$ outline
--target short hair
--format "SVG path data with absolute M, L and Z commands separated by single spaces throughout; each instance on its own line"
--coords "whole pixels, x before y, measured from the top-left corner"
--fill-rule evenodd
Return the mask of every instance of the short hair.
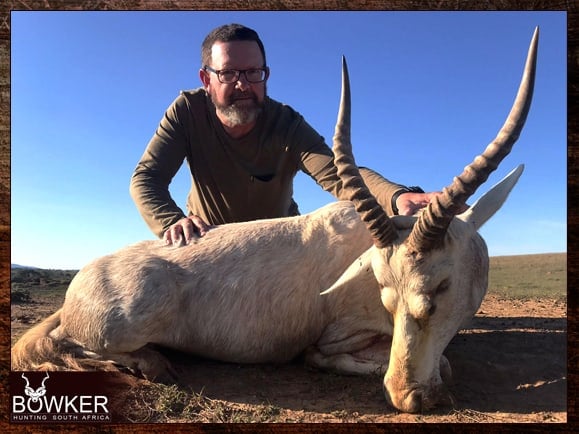
M 266 58 L 264 46 L 257 32 L 245 26 L 238 24 L 228 24 L 216 28 L 207 35 L 202 44 L 201 57 L 202 67 L 211 63 L 211 50 L 213 45 L 217 42 L 244 41 L 256 41 L 264 59 L 264 66 L 266 66 Z

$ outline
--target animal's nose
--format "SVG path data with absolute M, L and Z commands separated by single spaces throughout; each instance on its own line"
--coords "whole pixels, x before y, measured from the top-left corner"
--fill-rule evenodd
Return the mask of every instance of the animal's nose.
M 417 413 L 422 412 L 423 406 L 423 393 L 417 390 L 413 390 L 407 395 L 406 399 L 403 400 L 401 404 L 402 410 L 409 413 Z
M 424 386 L 404 387 L 400 389 L 394 388 L 392 383 L 385 378 L 383 387 L 387 402 L 398 410 L 409 413 L 418 413 L 430 410 L 439 405 L 445 406 L 454 404 L 454 400 L 446 387 L 442 382 L 428 387 Z
M 421 390 L 416 389 L 400 391 L 396 390 L 389 386 L 389 382 L 387 378 L 383 383 L 383 388 L 387 402 L 396 409 L 408 413 L 418 413 L 422 411 L 423 398 Z

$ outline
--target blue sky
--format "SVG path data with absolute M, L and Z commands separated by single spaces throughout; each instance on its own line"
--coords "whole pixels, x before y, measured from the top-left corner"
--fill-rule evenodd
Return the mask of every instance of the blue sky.
M 12 262 L 46 268 L 80 268 L 91 260 L 143 239 L 154 239 L 129 196 L 129 177 L 165 111 L 181 90 L 199 87 L 200 45 L 207 32 L 224 23 L 239 22 L 257 30 L 265 44 L 271 73 L 267 88 L 270 96 L 295 108 L 330 143 L 336 118 L 340 86 L 340 57 L 347 56 L 352 86 L 352 140 L 358 164 L 370 167 L 392 180 L 434 191 L 448 184 L 495 137 L 513 103 L 534 26 L 541 26 L 535 96 L 525 128 L 511 154 L 472 198 L 471 202 L 521 162 L 526 165 L 525 172 L 506 204 L 481 230 L 492 256 L 566 251 L 567 170 L 566 165 L 566 14 L 562 12 L 70 12 L 12 12 L 11 17 L 11 186 Z M 295 197 L 304 213 L 335 200 L 304 174 L 296 176 Z M 186 163 L 171 185 L 172 196 L 183 209 L 190 183 Z

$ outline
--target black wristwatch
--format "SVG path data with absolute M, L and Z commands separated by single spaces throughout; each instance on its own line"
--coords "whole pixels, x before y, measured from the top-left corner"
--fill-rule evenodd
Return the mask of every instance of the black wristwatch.
M 417 193 L 424 193 L 424 190 L 417 186 L 412 186 L 410 187 L 406 187 L 395 192 L 391 200 L 392 209 L 394 214 L 397 215 L 399 211 L 396 205 L 396 202 L 398 198 L 401 194 L 410 192 Z

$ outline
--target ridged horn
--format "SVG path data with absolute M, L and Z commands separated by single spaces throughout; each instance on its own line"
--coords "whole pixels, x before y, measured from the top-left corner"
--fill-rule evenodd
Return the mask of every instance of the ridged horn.
M 393 223 L 378 203 L 365 184 L 360 174 L 352 153 L 351 134 L 351 106 L 349 76 L 345 57 L 342 57 L 342 88 L 339 112 L 333 140 L 334 161 L 337 168 L 337 173 L 341 180 L 346 197 L 353 202 L 358 213 L 370 232 L 376 246 L 382 248 L 391 244 L 397 237 L 397 232 Z
M 539 30 L 537 26 L 531 41 L 525 66 L 518 92 L 511 110 L 504 124 L 493 141 L 489 144 L 482 154 L 475 158 L 473 162 L 465 168 L 461 175 L 454 178 L 451 185 L 443 189 L 441 194 L 431 201 L 415 224 L 411 233 L 406 242 L 409 250 L 425 252 L 441 246 L 446 231 L 453 217 L 460 212 L 467 200 L 498 166 L 503 159 L 508 155 L 521 132 L 528 114 L 532 99 L 535 76 Z

